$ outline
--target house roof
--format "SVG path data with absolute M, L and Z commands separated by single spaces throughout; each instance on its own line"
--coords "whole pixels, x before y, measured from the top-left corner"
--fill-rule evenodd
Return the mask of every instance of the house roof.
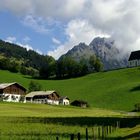
M 61 95 L 60 100 L 65 99 L 71 100 L 66 96 L 62 96 Z
M 19 86 L 26 91 L 26 88 L 25 88 L 16 82 L 12 82 L 14 83 L 1 83 L 0 85 L 0 89 L 5 89 L 5 88 L 15 84 Z
M 29 98 L 39 95 L 49 95 L 57 91 L 33 91 L 35 92 L 31 92 L 24 97 L 31 97 Z
M 75 103 L 78 104 L 76 103 L 85 104 L 89 104 L 85 101 L 81 100 L 75 100 L 71 103 Z
M 85 101 L 79 100 L 75 100 L 70 104 L 74 106 L 87 107 L 89 106 L 87 102 Z
M 129 61 L 134 60 L 139 60 L 140 58 L 140 50 L 138 51 L 131 52 L 129 59 Z

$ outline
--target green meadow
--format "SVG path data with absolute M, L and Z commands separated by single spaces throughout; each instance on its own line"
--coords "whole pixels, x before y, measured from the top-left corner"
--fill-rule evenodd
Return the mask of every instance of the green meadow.
M 46 90 L 55 90 L 62 96 L 68 96 L 70 99 L 70 101 L 77 99 L 85 100 L 89 103 L 90 107 L 102 108 L 107 109 L 119 110 L 130 111 L 134 109 L 135 104 L 140 102 L 140 68 L 139 67 L 135 68 L 130 68 L 111 71 L 90 74 L 86 76 L 78 78 L 62 80 L 40 80 L 32 79 L 31 77 L 6 71 L 0 71 L 0 82 L 18 82 L 24 86 L 28 89 L 29 81 L 34 80 L 41 84 L 43 89 Z
M 96 137 L 98 137 L 98 132 L 99 127 L 101 131 L 102 126 L 106 127 L 111 126 L 112 130 L 114 130 L 118 121 L 121 122 L 121 125 L 124 125 L 126 128 L 115 130 L 111 134 L 107 136 L 107 139 L 118 138 L 122 136 L 126 136 L 130 135 L 130 128 L 127 128 L 132 125 L 133 127 L 140 123 L 140 121 L 138 118 L 139 114 L 133 114 L 133 117 L 126 112 L 103 109 L 90 107 L 91 108 L 83 108 L 68 106 L 60 106 L 41 104 L 10 103 L 4 102 L 0 102 L 0 139 L 5 140 L 56 140 L 57 135 L 61 140 L 70 140 L 70 134 L 74 134 L 75 139 L 77 139 L 77 135 L 80 131 L 81 136 L 81 140 L 85 140 L 86 136 L 86 132 L 85 131 L 88 127 L 88 134 L 89 140 L 91 140 Z M 139 128 L 131 133 L 139 133 Z M 100 131 L 100 137 L 102 140 L 102 135 Z
M 88 129 L 89 135 L 89 139 L 93 139 L 93 130 L 97 130 L 97 126 L 100 127 L 103 125 L 108 125 L 115 126 L 117 121 L 121 121 L 120 120 L 128 117 L 129 115 L 125 112 L 115 111 L 103 109 L 95 108 L 83 108 L 67 106 L 57 106 L 41 104 L 34 104 L 14 103 L 0 102 L 0 139 L 5 140 L 55 140 L 57 136 L 62 140 L 66 140 L 70 139 L 70 134 L 74 134 L 76 139 L 76 136 L 79 131 L 83 140 L 85 139 L 85 131 L 87 127 Z M 98 134 L 94 132 L 94 136 Z M 114 138 L 116 134 L 112 136 Z M 134 122 L 138 123 L 137 121 Z
M 47 139 L 51 140 L 55 140 L 58 135 L 61 139 L 65 140 L 70 139 L 70 134 L 74 133 L 76 135 L 79 131 L 83 137 L 84 139 L 85 135 L 85 130 L 88 126 L 89 130 L 89 135 L 91 138 L 92 134 L 92 128 L 93 128 L 95 124 L 100 122 L 100 120 L 96 118 L 100 117 L 104 120 L 101 121 L 105 122 L 106 120 L 102 118 L 113 116 L 111 117 L 116 117 L 120 118 L 127 115 L 116 111 L 107 110 L 103 109 L 92 108 L 84 109 L 75 107 L 67 106 L 68 107 L 60 106 L 55 106 L 39 104 L 32 104 L 16 103 L 12 103 L 0 102 L 0 139 L 13 140 L 26 140 L 24 139 L 31 140 L 43 140 Z M 103 123 L 99 124 L 100 125 Z
M 127 112 L 133 110 L 136 103 L 140 103 L 140 68 L 136 68 L 130 68 L 104 72 L 90 74 L 86 76 L 78 78 L 61 80 L 41 80 L 33 79 L 29 76 L 22 75 L 17 73 L 11 73 L 8 71 L 0 71 L 0 83 L 13 82 L 17 82 L 24 86 L 28 89 L 28 86 L 31 80 L 35 80 L 42 86 L 43 90 L 56 90 L 62 96 L 68 96 L 71 101 L 78 99 L 84 100 L 88 102 L 90 106 L 89 108 L 81 108 L 69 106 L 55 106 L 39 104 L 35 104 L 13 103 L 0 102 L 0 139 L 5 140 L 55 140 L 57 136 L 62 140 L 69 140 L 72 133 L 76 139 L 79 131 L 81 134 L 81 139 L 84 140 L 86 136 L 85 135 L 85 129 L 88 128 L 89 140 L 97 138 L 99 128 L 111 126 L 112 129 L 115 129 L 117 121 L 121 122 L 122 128 L 116 130 L 112 133 L 107 136 L 107 139 L 122 139 L 120 138 L 129 139 L 138 139 L 140 129 L 139 124 L 140 124 L 139 113 Z

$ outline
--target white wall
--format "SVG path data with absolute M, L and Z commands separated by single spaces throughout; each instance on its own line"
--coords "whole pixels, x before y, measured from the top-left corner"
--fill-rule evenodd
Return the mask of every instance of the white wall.
M 68 99 L 62 99 L 60 102 L 60 104 L 65 105 L 69 105 L 70 104 Z
M 133 67 L 140 66 L 140 60 L 131 60 L 133 61 L 129 61 L 128 64 L 129 67 Z
M 59 101 L 57 100 L 43 99 L 38 99 L 32 100 L 32 97 L 31 100 L 26 100 L 26 99 L 25 97 L 24 103 L 29 103 L 27 102 L 33 103 L 37 103 L 42 104 L 40 103 L 44 104 L 45 103 L 55 105 L 59 105 Z
M 21 98 L 21 95 L 15 94 L 11 94 L 3 93 L 3 101 L 12 102 L 19 102 Z
M 57 100 L 53 100 L 47 99 L 47 102 L 48 104 L 59 105 L 59 101 Z

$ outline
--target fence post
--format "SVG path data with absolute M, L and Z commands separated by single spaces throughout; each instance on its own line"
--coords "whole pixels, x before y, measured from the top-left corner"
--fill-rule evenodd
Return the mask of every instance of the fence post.
M 109 126 L 107 126 L 107 132 L 106 132 L 108 136 L 109 132 Z
M 101 130 L 99 125 L 98 130 L 98 138 L 100 138 L 101 134 L 100 132 Z
M 74 140 L 74 134 L 71 134 L 70 136 L 70 140 Z
M 114 123 L 112 132 L 114 132 L 116 129 L 116 123 L 115 125 Z
M 120 121 L 117 121 L 117 128 L 120 128 Z
M 92 130 L 93 136 L 93 140 L 94 140 L 95 134 L 94 135 L 95 131 L 93 126 Z
M 113 133 L 112 132 L 112 126 L 110 124 L 109 129 L 109 134 Z
M 104 126 L 102 126 L 102 138 L 104 138 Z
M 86 140 L 88 140 L 88 128 L 86 128 Z
M 106 126 L 104 126 L 104 139 L 106 136 Z
M 78 133 L 77 138 L 78 136 L 78 140 L 82 139 L 80 137 L 80 133 Z

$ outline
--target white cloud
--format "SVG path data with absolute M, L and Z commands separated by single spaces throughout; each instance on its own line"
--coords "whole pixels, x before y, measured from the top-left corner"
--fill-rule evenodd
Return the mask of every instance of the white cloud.
M 56 20 L 61 21 L 68 25 L 65 28 L 65 32 L 69 39 L 63 44 L 58 46 L 58 48 L 54 50 L 56 59 L 62 52 L 66 52 L 69 49 L 74 45 L 84 41 L 87 43 L 94 37 L 97 35 L 104 34 L 111 35 L 116 41 L 118 47 L 127 51 L 129 50 L 140 49 L 140 35 L 139 37 L 140 29 L 140 11 L 139 13 L 140 5 L 140 0 L 100 0 L 42 0 L 26 0 L 22 1 L 16 0 L 0 0 L 0 9 L 6 9 L 10 10 L 18 15 L 26 16 L 24 20 L 26 25 L 33 29 L 37 32 L 43 33 L 47 33 L 48 30 L 45 25 L 43 21 L 49 18 Z M 49 54 L 54 54 L 53 52 L 49 52 Z
M 9 0 L 11 1 L 7 0 L 0 0 L 0 9 L 7 9 L 13 12 L 15 13 L 13 14 L 20 15 L 24 15 L 28 13 L 31 13 L 33 10 L 33 6 L 34 8 L 33 4 L 32 6 L 33 0 L 25 0 L 21 2 L 22 1 L 16 0 Z
M 11 43 L 17 42 L 16 41 L 16 37 L 12 36 L 10 36 L 6 38 L 5 41 Z
M 42 51 L 41 51 L 38 49 L 35 50 L 38 54 L 43 55 Z
M 18 42 L 16 38 L 17 37 L 11 36 L 13 37 L 8 37 L 4 40 L 7 42 L 16 44 L 22 47 L 27 49 L 27 51 L 32 50 L 33 50 L 42 55 L 43 53 L 38 49 L 34 50 L 36 49 L 32 49 L 34 48 L 30 45 L 26 43 L 31 40 L 30 39 L 30 38 L 26 36 L 26 37 L 21 40 L 25 41 L 25 43 Z
M 79 15 L 79 13 L 81 13 L 87 0 L 76 0 L 76 3 L 75 0 L 57 0 L 25 0 L 21 2 L 22 1 L 16 0 L 0 0 L 0 9 L 7 9 L 11 11 L 17 15 L 25 15 L 32 14 L 43 17 L 52 17 L 66 19 L 67 17 L 67 19 L 75 17 Z
M 37 32 L 39 33 L 46 34 L 48 33 L 48 29 L 46 28 L 45 23 L 43 19 L 44 18 L 38 17 L 33 17 L 32 15 L 28 15 L 23 19 L 22 23 L 26 26 L 31 28 Z
M 53 43 L 57 45 L 60 45 L 61 43 L 59 40 L 54 37 L 53 36 L 52 41 Z
M 67 52 L 68 50 L 72 49 L 73 46 L 79 44 L 80 42 L 84 42 L 88 44 L 89 44 L 91 40 L 95 37 L 99 36 L 104 37 L 109 37 L 109 35 L 105 34 L 104 34 L 99 30 L 94 29 L 94 28 L 88 21 L 84 20 L 76 19 L 77 20 L 73 20 L 69 22 L 65 30 L 65 33 L 68 39 L 65 43 L 60 45 L 53 51 L 50 51 L 49 50 L 48 55 L 50 55 L 57 59 L 63 54 Z
M 28 44 L 24 44 L 17 41 L 16 37 L 12 36 L 13 37 L 8 37 L 4 40 L 7 42 L 16 44 L 27 49 L 28 50 L 33 50 L 33 47 Z
M 16 44 L 22 47 L 27 49 L 27 52 L 29 50 L 33 50 L 33 47 L 28 44 L 23 44 L 19 42 L 16 42 Z
M 31 37 L 26 36 L 23 38 L 23 42 L 27 43 L 32 40 L 29 38 Z

